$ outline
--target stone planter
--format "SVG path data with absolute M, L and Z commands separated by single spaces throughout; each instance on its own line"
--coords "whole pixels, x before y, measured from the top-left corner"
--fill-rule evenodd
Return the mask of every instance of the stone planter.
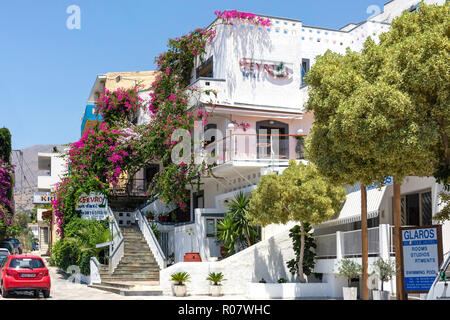
M 173 291 L 176 297 L 182 297 L 186 296 L 187 289 L 186 285 L 173 285 Z
M 357 288 L 355 287 L 343 287 L 343 299 L 346 300 L 357 300 Z
M 372 291 L 373 299 L 374 300 L 389 300 L 389 291 L 384 291 L 374 290 Z
M 210 291 L 211 295 L 216 297 L 221 295 L 222 290 L 222 286 L 220 285 L 211 285 L 210 287 Z

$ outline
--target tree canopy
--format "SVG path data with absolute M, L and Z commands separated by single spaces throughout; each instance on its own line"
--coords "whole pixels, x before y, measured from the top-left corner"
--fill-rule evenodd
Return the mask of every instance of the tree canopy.
M 317 57 L 316 62 L 305 78 L 310 86 L 309 99 L 306 105 L 307 109 L 314 112 L 315 121 L 306 143 L 306 157 L 318 166 L 320 172 L 335 181 L 347 184 L 353 184 L 358 181 L 365 185 L 384 180 L 385 176 L 393 176 L 399 180 L 408 175 L 426 176 L 433 175 L 448 179 L 448 159 L 449 87 L 449 5 L 439 6 L 421 5 L 417 13 L 405 13 L 394 20 L 390 31 L 381 35 L 379 45 L 369 38 L 365 43 L 361 53 L 347 51 L 346 56 L 328 51 L 322 56 Z

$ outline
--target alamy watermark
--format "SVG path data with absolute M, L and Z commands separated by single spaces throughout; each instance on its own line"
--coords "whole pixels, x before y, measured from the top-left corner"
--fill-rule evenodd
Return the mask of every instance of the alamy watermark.
M 69 16 L 66 21 L 66 27 L 70 30 L 80 30 L 81 28 L 81 10 L 79 6 L 77 5 L 69 5 L 71 6 L 67 7 L 66 12 Z

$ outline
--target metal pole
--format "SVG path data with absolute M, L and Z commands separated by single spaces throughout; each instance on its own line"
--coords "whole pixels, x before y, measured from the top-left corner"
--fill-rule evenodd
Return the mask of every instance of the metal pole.
M 362 300 L 369 300 L 368 277 L 368 239 L 367 216 L 367 193 L 365 185 L 361 185 L 361 224 L 362 258 Z
M 401 223 L 401 193 L 400 188 L 401 184 L 394 178 L 393 192 L 394 212 L 393 211 L 394 219 L 394 233 L 395 255 L 397 269 L 396 278 L 396 294 L 397 300 L 405 300 L 406 296 L 404 290 L 403 267 L 401 235 L 400 231 Z

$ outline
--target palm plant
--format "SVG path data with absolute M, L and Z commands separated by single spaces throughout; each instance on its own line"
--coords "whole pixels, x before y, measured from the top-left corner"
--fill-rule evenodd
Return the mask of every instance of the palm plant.
M 221 282 L 227 280 L 223 278 L 225 277 L 224 276 L 222 272 L 218 272 L 218 273 L 211 272 L 206 279 L 207 280 L 213 282 L 213 285 L 217 286 L 222 284 L 221 283 Z
M 238 249 L 238 239 L 237 235 L 235 231 L 236 227 L 236 224 L 231 216 L 227 216 L 222 220 L 218 221 L 217 226 L 217 230 L 216 235 L 219 241 L 221 241 L 226 249 L 228 254 Z
M 175 283 L 175 285 L 184 285 L 184 282 L 186 282 L 190 280 L 190 275 L 186 272 L 179 272 L 171 275 L 171 281 L 174 281 Z
M 235 223 L 236 223 L 236 227 L 235 231 L 239 237 L 245 239 L 248 247 L 252 245 L 252 241 L 256 238 L 257 233 L 254 227 L 251 226 L 247 218 L 248 214 L 248 209 L 250 198 L 245 196 L 241 191 L 231 202 L 227 204 L 228 209 L 228 213 L 232 216 Z

